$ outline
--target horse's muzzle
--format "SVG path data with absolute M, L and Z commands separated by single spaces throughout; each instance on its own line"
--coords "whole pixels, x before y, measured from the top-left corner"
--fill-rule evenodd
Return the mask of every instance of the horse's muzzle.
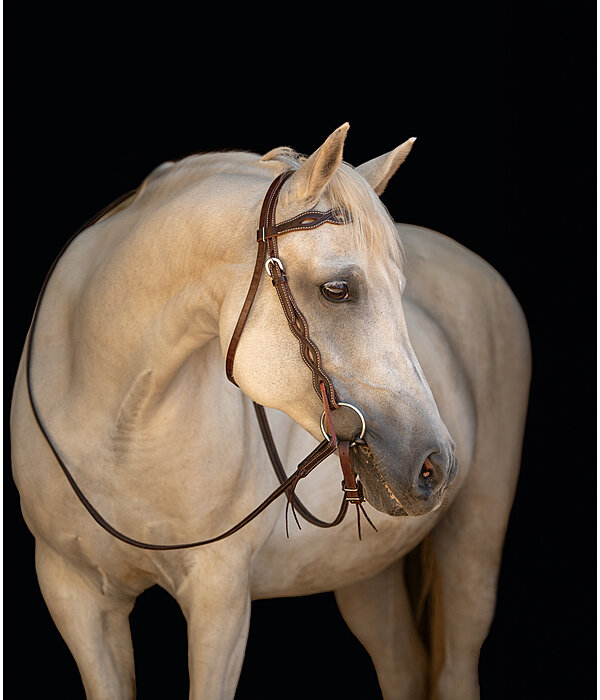
M 447 489 L 455 479 L 458 472 L 458 463 L 454 453 L 454 445 L 450 443 L 439 447 L 420 457 L 408 454 L 391 455 L 374 437 L 367 434 L 368 445 L 356 447 L 355 454 L 355 466 L 362 484 L 366 500 L 379 511 L 395 516 L 415 516 L 427 514 L 440 506 Z

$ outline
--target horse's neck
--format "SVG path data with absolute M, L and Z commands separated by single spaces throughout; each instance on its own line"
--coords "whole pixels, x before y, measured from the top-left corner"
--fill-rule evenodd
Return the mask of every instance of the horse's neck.
M 223 360 L 214 352 L 210 352 L 210 362 L 202 360 L 204 348 L 218 336 L 220 308 L 234 269 L 251 268 L 242 251 L 230 256 L 223 252 L 223 235 L 234 235 L 240 226 L 253 226 L 250 221 L 239 213 L 231 221 L 210 201 L 190 192 L 168 205 L 161 203 L 153 209 L 144 200 L 136 202 L 91 229 L 74 242 L 47 293 L 47 301 L 36 330 L 34 365 L 38 365 L 39 391 L 44 393 L 50 411 L 68 405 L 71 413 L 84 414 L 89 424 L 115 425 L 116 435 L 130 433 L 134 422 L 138 425 L 144 414 L 154 411 L 174 390 L 185 366 L 188 377 L 192 365 L 214 372 L 223 371 Z M 201 374 L 194 377 L 196 392 L 201 392 L 207 377 Z

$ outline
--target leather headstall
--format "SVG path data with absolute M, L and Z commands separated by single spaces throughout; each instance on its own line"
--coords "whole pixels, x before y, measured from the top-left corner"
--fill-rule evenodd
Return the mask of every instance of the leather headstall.
M 338 407 L 332 381 L 322 369 L 321 355 L 315 343 L 310 339 L 307 321 L 299 309 L 290 290 L 284 268 L 279 258 L 277 239 L 282 234 L 315 229 L 326 223 L 339 224 L 344 223 L 330 210 L 324 212 L 312 210 L 304 212 L 279 224 L 275 220 L 277 203 L 281 189 L 294 171 L 287 171 L 275 179 L 266 194 L 262 207 L 257 234 L 258 251 L 253 274 L 248 292 L 230 342 L 226 358 L 226 374 L 229 380 L 236 384 L 233 374 L 234 359 L 239 341 L 254 301 L 262 276 L 262 270 L 266 269 L 276 290 L 290 328 L 300 343 L 300 351 L 302 358 L 312 372 L 313 387 L 321 400 L 320 384 L 324 382 L 330 407 L 333 411 Z

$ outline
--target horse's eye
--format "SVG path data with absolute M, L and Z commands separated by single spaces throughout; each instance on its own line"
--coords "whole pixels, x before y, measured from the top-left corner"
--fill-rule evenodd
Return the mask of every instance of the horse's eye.
M 346 282 L 337 280 L 326 283 L 321 286 L 321 293 L 328 301 L 337 302 L 349 301 L 350 297 L 348 286 Z

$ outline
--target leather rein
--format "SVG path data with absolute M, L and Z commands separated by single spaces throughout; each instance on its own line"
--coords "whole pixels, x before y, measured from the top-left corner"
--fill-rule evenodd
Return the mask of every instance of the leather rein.
M 342 224 L 332 211 L 306 211 L 277 225 L 276 220 L 276 208 L 279 195 L 284 184 L 294 171 L 287 171 L 276 178 L 271 184 L 263 202 L 257 235 L 258 249 L 255 266 L 249 289 L 231 339 L 226 358 L 226 374 L 228 379 L 237 386 L 233 374 L 233 369 L 236 350 L 260 283 L 263 269 L 267 271 L 276 290 L 291 331 L 299 341 L 301 357 L 312 373 L 313 386 L 324 407 L 320 425 L 325 439 L 298 464 L 296 471 L 288 477 L 280 460 L 263 405 L 253 402 L 265 446 L 280 485 L 248 515 L 226 531 L 214 537 L 192 542 L 172 544 L 157 544 L 140 541 L 121 532 L 105 520 L 82 491 L 53 441 L 41 418 L 32 390 L 31 375 L 33 339 L 42 300 L 51 276 L 57 264 L 71 243 L 77 236 L 135 193 L 130 191 L 106 207 L 77 231 L 66 243 L 48 271 L 36 303 L 26 347 L 26 380 L 29 399 L 36 422 L 74 492 L 94 520 L 106 531 L 117 539 L 134 547 L 151 550 L 175 550 L 203 546 L 222 540 L 243 528 L 285 492 L 287 497 L 286 514 L 286 533 L 289 538 L 288 513 L 289 506 L 300 529 L 297 512 L 307 521 L 319 527 L 334 527 L 342 522 L 351 503 L 356 506 L 358 534 L 361 538 L 360 519 L 361 510 L 372 527 L 376 529 L 362 506 L 364 499 L 361 483 L 356 480 L 352 463 L 351 448 L 358 444 L 364 444 L 365 422 L 361 413 L 356 407 L 338 401 L 332 381 L 323 369 L 320 351 L 309 335 L 308 324 L 298 307 L 290 290 L 283 264 L 278 256 L 277 237 L 287 233 L 314 229 L 326 223 Z M 317 518 L 306 508 L 295 494 L 296 484 L 338 449 L 343 478 L 342 483 L 343 499 L 337 516 L 330 523 Z M 340 440 L 336 436 L 331 415 L 340 405 L 353 409 L 361 419 L 362 427 L 360 434 L 354 441 Z

